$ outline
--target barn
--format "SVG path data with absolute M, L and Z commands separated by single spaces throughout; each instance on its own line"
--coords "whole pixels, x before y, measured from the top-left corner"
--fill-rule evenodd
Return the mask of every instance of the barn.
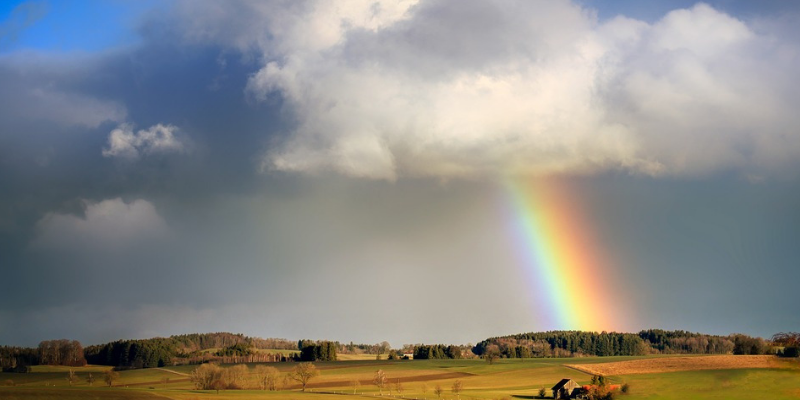
M 573 380 L 569 378 L 564 378 L 559 381 L 556 385 L 551 388 L 553 395 L 553 399 L 567 399 L 571 398 L 576 389 L 581 389 L 581 385 L 580 385 Z

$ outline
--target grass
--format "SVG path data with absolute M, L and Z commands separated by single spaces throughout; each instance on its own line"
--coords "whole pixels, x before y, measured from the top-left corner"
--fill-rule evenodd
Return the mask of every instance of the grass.
M 412 361 L 356 360 L 315 363 L 321 374 L 310 382 L 309 392 L 302 393 L 294 385 L 283 391 L 235 390 L 217 392 L 194 390 L 187 376 L 196 366 L 181 366 L 152 369 L 122 371 L 114 388 L 104 387 L 102 373 L 107 367 L 93 366 L 75 369 L 80 381 L 70 388 L 66 379 L 68 367 L 37 367 L 29 374 L 0 373 L 0 384 L 9 379 L 14 380 L 15 387 L 0 386 L 0 399 L 94 399 L 174 399 L 178 400 L 269 399 L 354 399 L 378 395 L 379 389 L 371 383 L 376 370 L 383 369 L 391 385 L 391 394 L 397 395 L 395 385 L 398 379 L 403 384 L 403 398 L 438 400 L 433 390 L 437 385 L 445 389 L 441 400 L 455 400 L 450 390 L 457 379 L 465 385 L 460 400 L 517 399 L 530 399 L 537 395 L 540 387 L 551 388 L 560 378 L 569 377 L 582 384 L 589 383 L 591 375 L 566 366 L 640 359 L 644 357 L 603 357 L 605 358 L 499 360 L 492 366 L 480 360 L 416 360 Z M 770 399 L 800 399 L 800 369 L 795 361 L 794 368 L 768 369 L 709 370 L 611 376 L 612 383 L 630 383 L 631 395 L 621 397 L 626 400 L 653 399 L 760 399 L 768 390 Z M 292 363 L 271 364 L 285 374 L 294 367 Z M 91 388 L 85 380 L 89 372 L 95 374 L 95 384 Z M 357 395 L 353 395 L 352 380 L 360 381 Z M 254 388 L 256 379 L 252 375 L 245 384 Z M 384 396 L 389 394 L 388 388 L 383 390 Z

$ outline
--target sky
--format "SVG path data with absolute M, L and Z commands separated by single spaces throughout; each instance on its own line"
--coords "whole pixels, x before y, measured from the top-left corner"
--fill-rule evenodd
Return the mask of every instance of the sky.
M 492 336 L 561 329 L 634 332 L 654 327 L 725 335 L 739 332 L 762 337 L 800 329 L 797 283 L 800 279 L 800 50 L 800 2 L 770 1 L 514 1 L 112 1 L 8 1 L 0 5 L 0 216 L 0 344 L 34 346 L 44 339 L 70 338 L 86 344 L 197 332 L 230 331 L 252 336 L 368 343 L 474 343 Z

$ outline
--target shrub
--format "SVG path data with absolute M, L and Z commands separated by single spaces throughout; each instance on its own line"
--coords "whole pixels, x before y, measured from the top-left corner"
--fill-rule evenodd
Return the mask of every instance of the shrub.
M 795 358 L 800 356 L 800 350 L 799 348 L 794 346 L 789 346 L 791 347 L 785 347 L 782 353 L 779 353 L 780 356 L 785 357 L 791 357 Z

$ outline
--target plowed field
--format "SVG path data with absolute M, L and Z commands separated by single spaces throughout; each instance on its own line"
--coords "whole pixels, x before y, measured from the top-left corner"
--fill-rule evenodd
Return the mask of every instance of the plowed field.
M 605 363 L 572 365 L 567 366 L 587 373 L 612 376 L 617 375 L 622 375 L 669 372 L 716 369 L 765 368 L 789 368 L 791 364 L 774 356 L 764 355 L 718 355 L 717 356 L 673 357 L 653 358 Z

